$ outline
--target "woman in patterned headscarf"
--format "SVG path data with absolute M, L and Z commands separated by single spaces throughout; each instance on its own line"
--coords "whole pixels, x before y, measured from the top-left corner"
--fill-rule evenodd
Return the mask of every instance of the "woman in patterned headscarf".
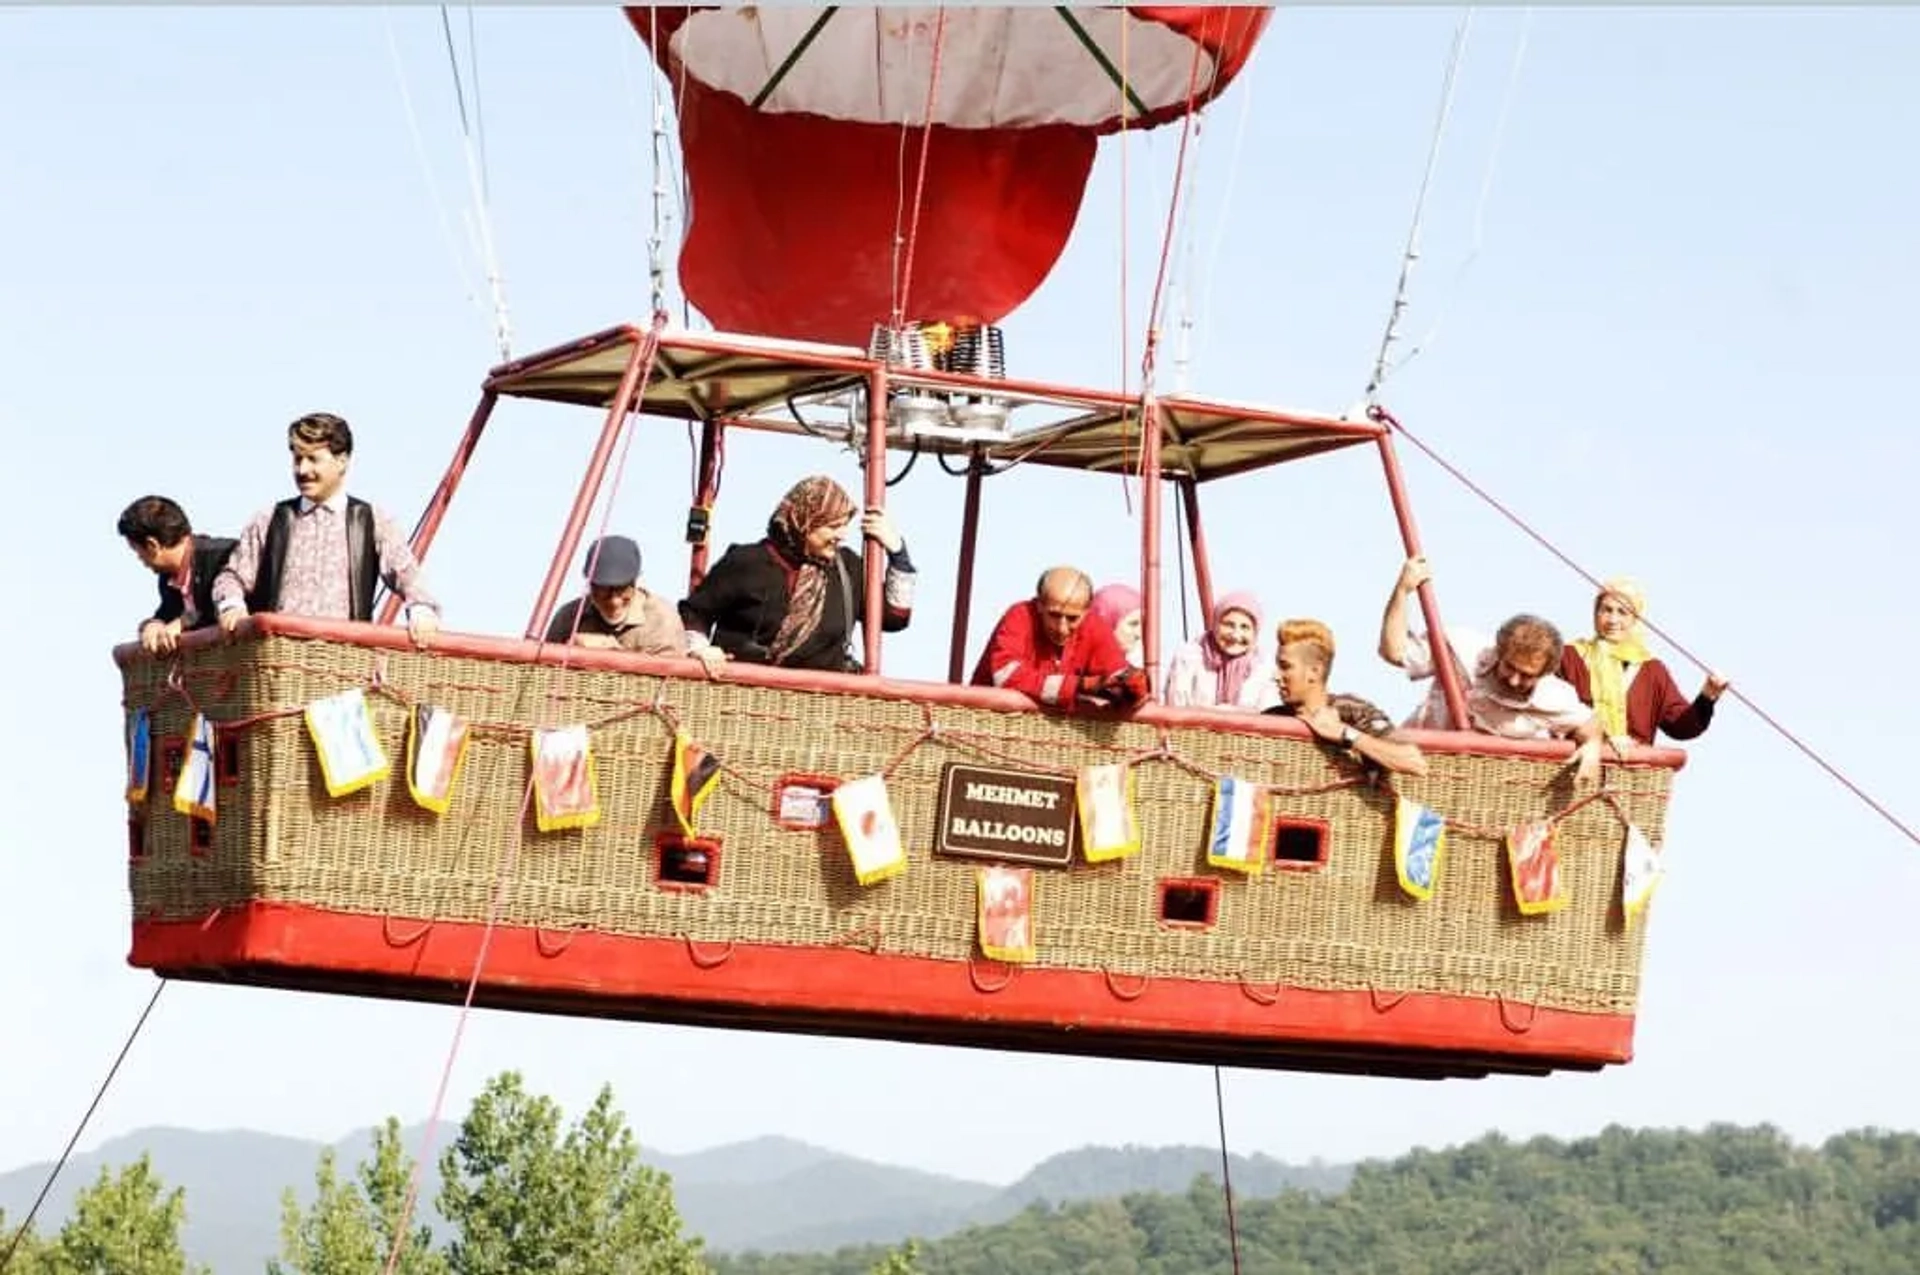
M 1676 740 L 1690 740 L 1703 734 L 1711 723 L 1717 700 L 1729 683 L 1718 674 L 1709 674 L 1699 694 L 1690 701 L 1683 697 L 1666 666 L 1645 645 L 1642 620 L 1646 613 L 1646 596 L 1636 581 L 1623 577 L 1606 581 L 1594 602 L 1595 635 L 1564 646 L 1559 675 L 1574 686 L 1582 701 L 1594 707 L 1606 735 L 1621 749 L 1634 743 L 1652 745 L 1657 730 Z
M 765 538 L 753 544 L 731 546 L 679 607 L 690 650 L 714 674 L 726 659 L 824 671 L 859 671 L 849 644 L 864 607 L 864 552 L 842 544 L 858 510 L 850 494 L 829 476 L 814 475 L 792 486 L 769 519 Z M 859 519 L 863 539 L 878 542 L 888 554 L 882 631 L 896 632 L 908 626 L 916 574 L 902 538 L 883 510 L 869 510 Z
M 1231 592 L 1220 598 L 1214 607 L 1208 632 L 1176 649 L 1168 659 L 1163 680 L 1165 702 L 1172 706 L 1237 708 L 1257 710 L 1265 706 L 1266 693 L 1272 686 L 1273 656 L 1259 649 L 1262 614 L 1258 600 L 1249 592 Z

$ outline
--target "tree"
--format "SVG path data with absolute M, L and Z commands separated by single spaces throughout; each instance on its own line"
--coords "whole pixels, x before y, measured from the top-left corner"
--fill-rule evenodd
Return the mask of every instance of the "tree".
M 10 1275 L 43 1275 L 45 1246 L 30 1226 L 8 1218 L 4 1210 L 0 1208 L 0 1270 Z
M 184 1191 L 177 1189 L 167 1193 L 145 1154 L 116 1173 L 104 1167 L 95 1183 L 77 1196 L 71 1218 L 44 1252 L 41 1266 L 50 1275 L 187 1275 L 189 1268 L 179 1235 L 185 1216 Z
M 698 1239 L 683 1237 L 668 1176 L 641 1163 L 638 1147 L 605 1086 L 584 1118 L 561 1134 L 561 1111 L 549 1098 L 528 1094 L 517 1071 L 497 1076 L 475 1101 L 456 1141 L 442 1156 L 439 1211 L 457 1233 L 446 1252 L 451 1275 L 519 1275 L 530 1270 L 568 1275 L 698 1275 L 705 1270 Z
M 884 1258 L 872 1267 L 869 1275 L 921 1275 L 917 1263 L 920 1247 L 917 1241 L 909 1240 L 902 1248 L 888 1252 Z
M 315 1175 L 316 1194 L 313 1204 L 302 1211 L 291 1188 L 282 1197 L 282 1260 L 269 1264 L 269 1275 L 363 1275 L 384 1270 L 407 1191 L 413 1162 L 404 1150 L 398 1121 L 390 1118 L 375 1135 L 373 1157 L 359 1166 L 356 1180 L 340 1177 L 332 1149 L 323 1150 Z M 434 1250 L 430 1227 L 413 1226 L 396 1267 L 396 1275 L 443 1275 L 446 1263 Z

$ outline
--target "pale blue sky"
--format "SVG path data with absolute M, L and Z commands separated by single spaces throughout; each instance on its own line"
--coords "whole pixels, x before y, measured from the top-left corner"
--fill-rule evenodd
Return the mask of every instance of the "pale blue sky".
M 1431 206 L 1409 333 L 1440 332 L 1385 396 L 1404 420 L 1596 571 L 1640 575 L 1657 618 L 1909 819 L 1918 692 L 1902 650 L 1920 622 L 1904 560 L 1916 529 L 1913 328 L 1920 190 L 1912 139 L 1920 9 L 1744 10 L 1539 10 L 1472 268 L 1460 275 L 1522 10 L 1479 13 Z M 0 1054 L 0 1165 L 55 1155 L 152 984 L 128 967 L 117 676 L 107 654 L 151 603 L 151 583 L 111 533 L 117 509 L 149 488 L 177 494 L 204 527 L 229 530 L 288 487 L 281 430 L 301 411 L 339 410 L 358 430 L 354 489 L 413 521 L 494 358 L 486 316 L 464 296 L 409 134 L 379 8 L 9 10 L 0 18 L 0 407 L 14 480 L 2 509 L 18 622 L 7 633 L 0 954 L 9 1027 Z M 1577 1134 L 1610 1124 L 1772 1121 L 1805 1138 L 1860 1124 L 1920 1127 L 1910 973 L 1920 962 L 1920 853 L 1731 703 L 1680 778 L 1669 824 L 1671 875 L 1654 907 L 1636 1063 L 1597 1077 L 1425 1084 L 1231 1072 L 1227 1088 L 1234 1145 L 1290 1158 L 1379 1155 L 1501 1130 Z M 1196 391 L 1338 411 L 1360 397 L 1389 298 L 1456 16 L 1454 10 L 1282 10 L 1247 78 L 1213 108 L 1199 151 Z M 450 1117 L 490 1073 L 513 1066 L 572 1107 L 612 1080 L 644 1141 L 678 1151 L 769 1132 L 991 1179 L 1074 1144 L 1212 1140 L 1208 1071 L 480 1013 L 467 1032 Z M 478 24 L 495 223 L 519 353 L 646 314 L 647 62 L 614 9 L 480 10 Z M 186 985 L 171 988 L 86 1140 L 153 1123 L 335 1136 L 389 1114 L 425 1115 L 454 1022 L 448 1009 Z M 1358 452 L 1219 486 L 1207 508 L 1221 587 L 1257 587 L 1272 614 L 1319 613 L 1344 639 L 1337 680 L 1402 712 L 1415 698 L 1369 651 L 1399 550 L 1375 461 Z M 452 628 L 515 632 L 523 624 L 597 421 L 586 412 L 508 405 L 490 432 L 430 564 Z M 1405 462 L 1449 619 L 1486 624 L 1524 607 L 1585 624 L 1587 587 L 1411 452 Z M 1067 257 L 1007 331 L 1016 374 L 1105 383 L 1118 377 L 1118 162 L 1107 147 Z M 1075 557 L 1104 577 L 1130 565 L 1119 483 L 1019 471 L 988 485 L 979 609 L 1021 594 L 1043 557 Z M 960 484 L 922 465 L 894 497 L 928 584 L 914 629 L 888 646 L 892 669 L 942 674 Z M 674 425 L 627 472 L 614 522 L 640 538 L 663 585 L 680 571 L 688 451 Z M 410 7 L 391 16 L 442 200 L 467 202 L 438 13 Z M 748 539 L 796 471 L 856 472 L 841 454 L 742 439 L 732 447 L 717 534 Z M 1132 141 L 1128 254 L 1137 310 L 1150 279 L 1176 133 Z M 698 1080 L 713 1102 L 662 1101 Z

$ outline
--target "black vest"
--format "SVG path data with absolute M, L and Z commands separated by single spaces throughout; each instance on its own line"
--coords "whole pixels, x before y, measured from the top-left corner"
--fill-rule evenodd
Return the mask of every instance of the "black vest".
M 195 534 L 193 538 L 191 584 L 195 614 L 195 628 L 207 627 L 216 623 L 217 611 L 211 593 L 213 582 L 224 567 L 237 542 L 233 539 Z M 184 616 L 186 600 L 167 576 L 158 576 L 159 605 L 153 618 L 162 622 L 170 622 Z
M 346 522 L 351 619 L 364 622 L 373 619 L 373 598 L 380 573 L 373 513 L 370 504 L 350 496 L 347 501 Z M 269 521 L 257 569 L 255 588 L 247 601 L 249 612 L 278 611 L 287 542 L 300 504 L 298 497 L 277 503 Z

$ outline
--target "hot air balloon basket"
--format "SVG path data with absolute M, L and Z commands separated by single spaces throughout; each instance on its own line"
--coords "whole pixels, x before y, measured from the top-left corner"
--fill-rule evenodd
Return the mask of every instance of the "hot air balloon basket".
M 124 664 L 126 711 L 148 710 L 157 774 L 132 816 L 130 887 L 135 918 L 183 921 L 262 902 L 351 914 L 635 936 L 672 936 L 693 944 L 833 946 L 855 932 L 873 949 L 962 964 L 978 956 L 980 871 L 996 863 L 1031 867 L 1031 965 L 1134 980 L 1177 979 L 1396 995 L 1424 992 L 1512 1000 L 1537 1007 L 1631 1016 L 1638 1000 L 1643 924 L 1622 917 L 1620 872 L 1626 821 L 1659 842 L 1671 772 L 1654 766 L 1626 772 L 1611 803 L 1590 802 L 1558 823 L 1560 906 L 1544 916 L 1517 909 L 1502 830 L 1552 816 L 1569 803 L 1561 767 L 1552 761 L 1431 751 L 1432 774 L 1397 790 L 1447 819 L 1447 847 L 1429 898 L 1409 897 L 1394 863 L 1396 795 L 1309 741 L 1251 729 L 1201 729 L 976 707 L 948 688 L 883 694 L 853 678 L 832 692 L 678 676 L 272 636 L 193 649 L 172 665 L 135 657 Z M 353 792 L 330 796 L 306 706 L 358 689 L 388 771 Z M 879 777 L 905 866 L 862 886 L 830 798 L 835 783 Z M 1074 784 L 1085 767 L 1126 763 L 1139 848 L 1099 863 L 1084 856 Z M 1267 802 L 1251 871 L 1209 866 L 1209 831 L 1220 777 L 1259 787 Z M 409 745 L 424 706 L 469 727 L 442 813 L 422 802 Z M 216 726 L 215 818 L 193 819 L 172 805 L 173 780 L 197 713 Z M 539 794 L 530 793 L 533 731 L 585 725 L 589 754 Z M 576 811 L 572 825 L 540 830 L 541 801 Z M 696 746 L 675 783 L 675 734 Z

